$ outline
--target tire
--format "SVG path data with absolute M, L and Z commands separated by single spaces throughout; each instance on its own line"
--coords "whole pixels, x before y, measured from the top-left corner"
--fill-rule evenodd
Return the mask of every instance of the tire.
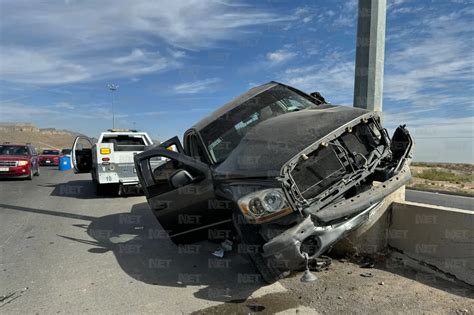
M 27 180 L 32 180 L 34 175 L 33 170 L 34 169 L 30 168 L 30 172 L 27 178 Z
M 263 279 L 266 283 L 271 284 L 276 282 L 284 278 L 289 275 L 289 271 L 284 271 L 277 268 L 271 265 L 259 252 L 255 254 L 248 254 L 248 255 L 256 268 L 261 274 Z
M 266 283 L 271 284 L 280 280 L 284 278 L 289 274 L 289 270 L 282 270 L 278 268 L 269 260 L 264 257 L 261 252 L 251 252 L 247 254 L 254 265 L 261 275 L 263 279 Z M 245 245 L 261 245 L 265 242 L 263 240 L 253 226 L 246 224 L 244 219 L 241 214 L 234 214 L 232 218 L 234 226 L 241 241 Z M 261 250 L 261 246 L 257 247 Z

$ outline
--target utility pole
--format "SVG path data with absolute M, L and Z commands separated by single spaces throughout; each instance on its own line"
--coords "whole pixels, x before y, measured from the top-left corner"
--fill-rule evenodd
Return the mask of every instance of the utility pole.
M 358 20 L 357 29 L 356 52 L 355 80 L 354 91 L 354 107 L 357 107 L 382 112 L 383 90 L 384 62 L 386 14 L 386 0 L 359 0 L 358 5 Z
M 113 129 L 115 128 L 115 121 L 114 104 L 114 92 L 117 91 L 117 90 L 119 86 L 116 84 L 110 83 L 112 84 L 108 84 L 108 87 L 111 92 L 112 96 L 112 111 Z

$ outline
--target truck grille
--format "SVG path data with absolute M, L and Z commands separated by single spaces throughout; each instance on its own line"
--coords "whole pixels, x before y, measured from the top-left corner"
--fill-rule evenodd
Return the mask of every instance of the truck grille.
M 351 174 L 364 168 L 368 160 L 371 151 L 380 144 L 380 140 L 374 137 L 374 133 L 368 124 L 355 126 L 351 131 L 346 132 L 336 139 L 330 142 L 329 146 L 320 148 L 308 155 L 306 159 L 299 162 L 292 171 L 291 175 L 302 197 L 306 199 L 310 199 L 317 196 L 334 184 L 341 181 L 346 174 Z
M 322 192 L 337 181 L 341 180 L 346 172 L 346 170 L 343 163 L 338 156 L 333 147 L 327 147 L 318 150 L 309 155 L 307 160 L 301 161 L 293 170 L 291 174 L 303 197 L 307 199 L 314 197 Z
M 16 161 L 0 161 L 0 167 L 13 167 L 17 166 L 18 162 Z

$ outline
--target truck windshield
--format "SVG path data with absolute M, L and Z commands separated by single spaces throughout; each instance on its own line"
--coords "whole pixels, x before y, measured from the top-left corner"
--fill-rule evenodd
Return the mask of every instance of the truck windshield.
M 28 150 L 26 146 L 14 146 L 4 145 L 0 145 L 0 155 L 28 155 Z
M 259 94 L 249 99 L 216 120 L 201 130 L 200 132 L 210 154 L 216 163 L 224 161 L 240 142 L 245 135 L 251 128 L 268 119 L 291 112 L 305 109 L 317 105 L 309 99 L 283 86 L 278 85 Z
M 55 150 L 43 150 L 43 153 L 41 154 L 48 155 L 59 155 L 60 153 L 59 151 Z

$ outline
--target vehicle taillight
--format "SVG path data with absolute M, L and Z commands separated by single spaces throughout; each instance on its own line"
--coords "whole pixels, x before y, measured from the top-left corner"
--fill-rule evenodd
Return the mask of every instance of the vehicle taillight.
M 111 158 L 106 157 L 102 158 L 102 160 L 103 162 L 107 162 L 111 160 L 109 159 Z

